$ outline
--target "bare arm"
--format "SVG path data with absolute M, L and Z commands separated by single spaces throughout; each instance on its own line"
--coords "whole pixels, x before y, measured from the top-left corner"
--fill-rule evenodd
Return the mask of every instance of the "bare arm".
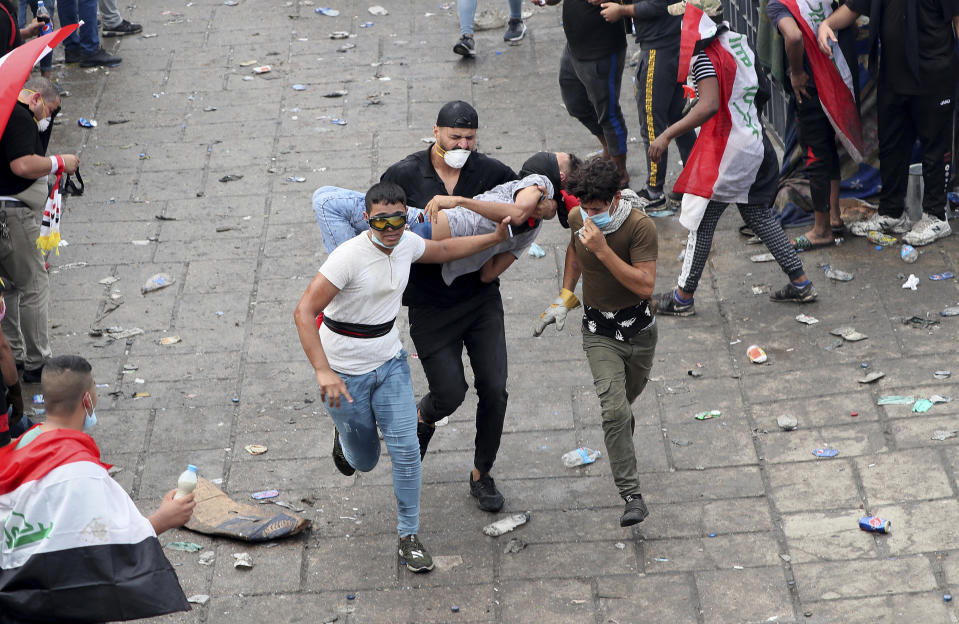
M 509 268 L 516 261 L 516 256 L 511 252 L 505 252 L 497 254 L 487 261 L 481 269 L 480 276 L 480 280 L 485 283 L 490 283 Z
M 805 51 L 802 32 L 793 17 L 787 17 L 780 20 L 778 27 L 784 39 L 786 53 L 789 64 L 790 79 L 796 99 L 800 103 L 809 96 L 806 90 L 809 78 L 804 69 L 804 57 Z
M 572 292 L 575 288 L 581 276 L 581 268 L 578 262 L 574 245 L 571 240 L 567 248 L 564 265 L 563 288 Z
M 322 313 L 339 291 L 322 273 L 318 273 L 311 282 L 294 311 L 294 320 L 302 347 L 315 371 L 316 378 L 321 390 L 321 400 L 326 403 L 326 397 L 329 396 L 329 406 L 339 407 L 341 395 L 352 403 L 352 398 L 347 390 L 345 383 L 331 368 L 322 346 L 316 323 L 317 316 Z
M 509 232 L 507 228 L 510 218 L 506 217 L 498 225 L 494 232 L 482 235 L 457 237 L 439 241 L 425 240 L 426 246 L 424 253 L 416 262 L 423 263 L 442 263 L 466 257 L 492 247 L 509 237 Z
M 649 155 L 650 159 L 658 161 L 666 151 L 671 140 L 703 125 L 719 110 L 720 98 L 717 78 L 711 77 L 698 81 L 699 98 L 696 104 L 687 115 L 669 127 L 655 139 L 649 148 Z
M 852 10 L 846 5 L 842 5 L 825 20 L 820 25 L 818 29 L 817 37 L 820 48 L 827 55 L 832 56 L 832 50 L 829 42 L 837 42 L 835 31 L 847 28 L 853 24 L 860 15 Z
M 35 180 L 47 175 L 51 172 L 51 162 L 50 157 L 32 154 L 25 155 L 11 161 L 9 167 L 14 174 L 22 178 Z M 68 173 L 74 173 L 78 165 L 78 160 L 76 156 L 71 154 L 60 154 L 64 162 L 64 170 Z

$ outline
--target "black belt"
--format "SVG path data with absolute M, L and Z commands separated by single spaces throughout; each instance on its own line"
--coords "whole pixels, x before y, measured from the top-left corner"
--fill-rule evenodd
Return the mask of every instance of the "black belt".
M 338 334 L 350 337 L 367 339 L 381 337 L 388 334 L 392 329 L 395 322 L 395 318 L 385 323 L 374 325 L 340 322 L 322 315 L 321 322 L 331 331 Z

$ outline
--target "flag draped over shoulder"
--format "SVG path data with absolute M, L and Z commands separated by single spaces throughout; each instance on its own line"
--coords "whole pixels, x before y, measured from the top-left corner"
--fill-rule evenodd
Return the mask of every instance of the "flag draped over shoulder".
M 99 451 L 91 437 L 78 431 L 60 429 L 43 433 L 17 451 L 16 441 L 0 450 L 0 622 L 101 622 L 149 617 L 190 609 L 173 568 L 163 553 L 150 522 L 140 514 L 130 497 L 107 473 L 108 465 L 100 462 Z
M 719 90 L 720 108 L 701 128 L 692 152 L 674 186 L 674 190 L 684 193 L 681 223 L 689 229 L 697 229 L 708 200 L 748 204 L 749 193 L 764 159 L 764 134 L 755 101 L 759 88 L 755 65 L 755 56 L 743 35 L 725 29 L 718 33 L 715 24 L 697 7 L 687 3 L 684 14 L 680 48 L 679 79 L 685 82 L 697 43 L 708 41 L 703 50 L 715 69 Z
M 861 121 L 854 96 L 853 73 L 837 42 L 831 42 L 832 58 L 828 57 L 819 47 L 816 33 L 820 24 L 832 13 L 831 0 L 780 0 L 796 21 L 802 33 L 805 54 L 808 59 L 823 110 L 844 147 L 856 163 L 863 162 L 864 145 Z

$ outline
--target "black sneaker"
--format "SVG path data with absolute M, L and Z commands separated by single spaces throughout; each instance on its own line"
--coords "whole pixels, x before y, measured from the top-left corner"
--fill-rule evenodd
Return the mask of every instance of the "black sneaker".
M 334 437 L 332 453 L 332 458 L 335 466 L 344 476 L 350 476 L 355 473 L 355 469 L 351 466 L 343 453 L 339 438 L 338 430 L 334 428 Z
M 425 457 L 428 445 L 435 431 L 435 427 L 423 422 L 417 422 L 417 435 L 420 449 L 421 463 Z
M 525 36 L 527 29 L 526 25 L 522 19 L 513 19 L 509 19 L 507 30 L 504 35 L 504 41 L 513 42 L 522 40 Z
M 627 495 L 625 498 L 625 508 L 620 520 L 620 526 L 625 527 L 637 524 L 643 521 L 649 514 L 649 513 L 640 493 L 635 495 Z
M 770 300 L 777 302 L 785 302 L 810 303 L 816 300 L 817 294 L 813 287 L 811 280 L 807 285 L 801 288 L 796 286 L 791 282 L 779 290 L 770 295 Z
M 431 557 L 428 552 L 419 540 L 415 533 L 404 537 L 400 538 L 398 551 L 399 555 L 409 570 L 413 572 L 427 572 L 433 569 L 434 565 Z
M 43 366 L 36 369 L 24 369 L 22 376 L 24 383 L 31 384 L 39 384 L 41 381 Z
M 488 473 L 480 476 L 479 480 L 474 481 L 470 474 L 470 494 L 477 499 L 477 504 L 480 510 L 490 512 L 499 512 L 503 507 L 505 500 L 503 496 L 496 488 L 493 478 Z
M 695 315 L 694 301 L 684 304 L 677 301 L 674 295 L 674 291 L 670 291 L 665 293 L 654 294 L 649 303 L 649 307 L 652 312 L 656 314 L 682 317 Z
M 104 27 L 102 33 L 104 37 L 117 37 L 140 33 L 143 27 L 139 24 L 132 23 L 124 19 L 118 26 L 112 28 L 108 27 Z
M 462 35 L 459 41 L 454 45 L 453 52 L 462 56 L 471 58 L 476 56 L 475 42 L 473 37 L 469 35 Z
M 79 60 L 80 67 L 111 66 L 116 65 L 122 62 L 122 58 L 118 56 L 112 55 L 107 52 L 101 47 L 95 52 L 88 55 L 83 55 Z
M 666 199 L 665 193 L 660 192 L 657 197 L 652 197 L 648 188 L 644 188 L 637 193 L 640 199 L 643 209 L 647 211 L 657 209 L 665 205 Z
M 83 53 L 78 49 L 69 49 L 69 48 L 64 51 L 65 56 L 64 59 L 65 64 L 71 64 L 80 62 L 83 57 Z

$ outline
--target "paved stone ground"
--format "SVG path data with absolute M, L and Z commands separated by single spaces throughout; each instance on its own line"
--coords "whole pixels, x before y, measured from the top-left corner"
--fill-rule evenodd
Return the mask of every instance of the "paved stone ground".
M 284 542 L 255 547 L 175 530 L 160 541 L 194 540 L 217 553 L 214 567 L 199 566 L 195 554 L 169 552 L 187 594 L 210 594 L 211 602 L 163 622 L 377 622 L 956 622 L 956 611 L 941 595 L 959 590 L 959 512 L 956 440 L 931 441 L 933 430 L 953 428 L 959 400 L 915 415 L 908 406 L 877 407 L 881 394 L 959 395 L 959 384 L 932 377 L 937 369 L 958 369 L 959 322 L 949 319 L 925 329 L 902 325 L 901 317 L 930 315 L 959 299 L 956 282 L 929 282 L 928 274 L 958 268 L 959 237 L 925 249 L 917 265 L 904 266 L 894 250 L 876 251 L 861 240 L 803 256 L 821 300 L 800 310 L 822 321 L 809 327 L 792 320 L 800 309 L 771 303 L 752 286 L 778 287 L 784 279 L 774 264 L 752 264 L 734 210 L 723 219 L 692 319 L 662 319 L 654 379 L 636 404 L 636 444 L 651 517 L 634 531 L 617 527 L 621 507 L 604 456 L 593 466 L 568 471 L 558 457 L 581 444 L 603 449 L 598 407 L 574 322 L 537 340 L 529 336 L 534 319 L 556 294 L 567 233 L 549 224 L 540 241 L 550 255 L 517 263 L 503 278 L 511 369 L 510 405 L 496 474 L 511 512 L 532 510 L 532 521 L 516 533 L 529 547 L 513 555 L 479 530 L 492 518 L 475 508 L 465 483 L 471 462 L 473 396 L 437 434 L 424 467 L 422 534 L 439 565 L 430 575 L 414 576 L 397 564 L 389 461 L 354 479 L 338 475 L 329 456 L 332 423 L 316 403 L 315 382 L 291 323 L 294 305 L 325 256 L 310 207 L 311 192 L 324 183 L 365 189 L 388 165 L 424 144 L 441 103 L 459 97 L 476 103 L 481 116 L 480 148 L 516 167 L 540 148 L 590 152 L 592 139 L 560 107 L 556 75 L 563 38 L 558 10 L 537 9 L 522 45 L 504 46 L 499 29 L 478 33 L 480 56 L 468 63 L 449 52 L 457 33 L 455 11 L 431 0 L 389 2 L 390 16 L 371 17 L 364 2 L 336 0 L 341 17 L 317 16 L 312 2 L 193 0 L 120 7 L 157 37 L 104 40 L 125 58 L 115 70 L 63 69 L 65 122 L 54 132 L 58 151 L 79 150 L 88 186 L 84 198 L 71 200 L 62 227 L 69 244 L 53 262 L 53 349 L 89 356 L 101 384 L 101 423 L 94 434 L 107 460 L 123 468 L 116 478 L 148 512 L 189 462 L 241 500 L 257 489 L 278 488 L 289 502 L 309 498 L 313 532 Z M 660 291 L 674 281 L 684 232 L 675 219 L 657 220 L 661 239 Z M 119 343 L 87 335 L 91 327 L 141 327 L 146 333 Z M 856 521 L 868 511 L 893 520 L 892 535 L 861 533 Z M 851 323 L 870 337 L 834 350 L 828 330 Z M 138 287 L 160 270 L 176 277 L 174 286 L 144 297 Z M 816 265 L 828 262 L 857 274 L 851 283 L 829 283 Z M 752 366 L 743 354 L 752 342 L 765 346 L 770 363 Z M 249 550 L 257 565 L 248 573 L 233 569 L 231 553 Z M 857 384 L 863 361 L 887 376 L 872 386 Z M 775 417 L 789 413 L 800 419 L 797 432 L 780 432 Z M 922 277 L 918 293 L 900 289 L 900 272 Z M 621 100 L 635 136 L 637 108 L 629 94 Z M 836 459 L 818 460 L 811 451 L 828 444 L 841 451 Z M 692 415 L 703 409 L 722 409 L 722 418 L 700 423 Z M 274 69 L 254 79 L 244 61 L 255 60 Z M 270 452 L 254 458 L 242 450 L 249 443 L 267 444 Z M 639 182 L 643 156 L 633 153 L 630 169 Z M 100 121 L 95 130 L 77 128 L 80 115 Z M 328 39 L 335 29 L 354 33 L 347 42 Z M 112 291 L 122 294 L 122 306 L 108 314 Z M 416 389 L 425 388 L 422 372 L 413 360 Z M 183 342 L 165 347 L 158 340 L 173 334 Z M 340 88 L 350 92 L 341 99 L 321 97 Z

